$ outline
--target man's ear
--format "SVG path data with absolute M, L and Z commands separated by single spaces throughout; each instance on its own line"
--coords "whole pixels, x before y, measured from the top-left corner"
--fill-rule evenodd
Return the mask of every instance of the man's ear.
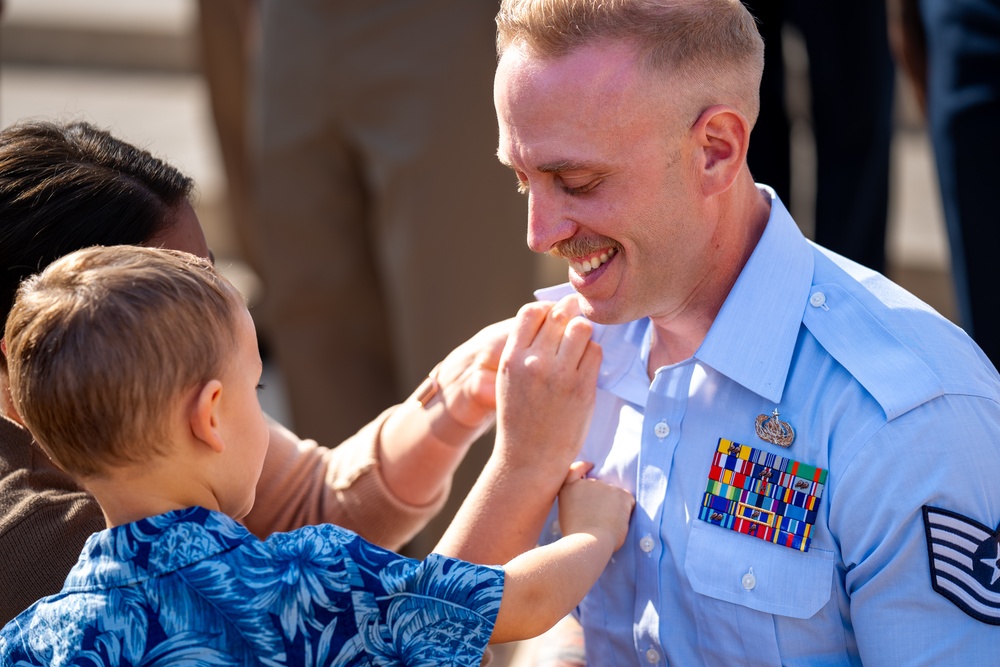
M 226 448 L 220 429 L 219 404 L 221 399 L 222 384 L 219 380 L 214 379 L 207 382 L 196 395 L 194 402 L 190 409 L 189 418 L 190 427 L 194 437 L 208 446 L 213 450 L 220 453 Z
M 751 127 L 745 117 L 733 107 L 726 105 L 715 105 L 705 110 L 697 120 L 692 130 L 700 147 L 702 159 L 699 165 L 703 193 L 707 196 L 718 194 L 728 189 L 736 179 L 745 163 Z

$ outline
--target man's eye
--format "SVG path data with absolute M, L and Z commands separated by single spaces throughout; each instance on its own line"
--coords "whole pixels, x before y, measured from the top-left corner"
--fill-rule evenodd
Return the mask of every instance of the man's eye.
M 580 186 L 571 187 L 563 183 L 563 188 L 564 192 L 570 195 L 579 195 L 584 194 L 592 190 L 600 181 L 592 181 Z

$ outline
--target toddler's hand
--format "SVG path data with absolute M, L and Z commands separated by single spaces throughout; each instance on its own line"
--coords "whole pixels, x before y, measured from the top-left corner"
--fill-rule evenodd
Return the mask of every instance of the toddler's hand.
M 613 544 L 615 550 L 621 547 L 627 535 L 630 516 L 635 503 L 634 497 L 627 491 L 596 479 L 586 478 L 586 474 L 592 469 L 593 464 L 578 461 L 572 465 L 559 495 L 559 519 L 561 531 L 565 536 L 575 533 L 588 533 L 607 536 Z

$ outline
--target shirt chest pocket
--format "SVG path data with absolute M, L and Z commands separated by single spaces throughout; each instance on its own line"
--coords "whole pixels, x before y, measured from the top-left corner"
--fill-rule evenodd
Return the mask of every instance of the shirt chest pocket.
M 776 632 L 776 624 L 787 622 L 798 625 L 800 620 L 811 618 L 830 603 L 835 570 L 833 553 L 813 548 L 804 553 L 695 520 L 689 538 L 685 560 L 685 571 L 695 595 L 692 603 L 698 627 L 700 645 L 709 647 L 707 654 L 719 650 L 719 655 L 705 656 L 708 661 L 719 660 L 733 664 L 781 664 L 781 653 Z
M 747 607 L 770 614 L 802 619 L 811 617 L 830 600 L 834 571 L 833 553 L 812 548 L 807 552 L 801 552 L 747 536 L 699 521 L 694 521 L 688 542 L 685 569 L 691 585 L 696 593 Z

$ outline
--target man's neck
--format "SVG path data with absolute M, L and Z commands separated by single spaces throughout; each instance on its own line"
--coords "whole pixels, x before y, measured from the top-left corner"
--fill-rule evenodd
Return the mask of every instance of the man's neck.
M 762 235 L 770 215 L 770 198 L 749 181 L 751 190 L 746 189 L 746 195 L 735 198 L 743 204 L 734 211 L 721 211 L 722 215 L 730 220 L 729 227 L 732 231 L 723 247 L 730 250 L 718 253 L 716 264 L 708 274 L 714 277 L 685 306 L 683 312 L 674 317 L 652 318 L 653 328 L 650 340 L 648 374 L 651 379 L 658 368 L 678 363 L 692 357 L 701 345 Z
M 651 380 L 658 368 L 678 363 L 692 357 L 700 346 L 706 335 L 711 325 L 710 320 L 707 324 L 687 321 L 673 322 L 665 325 L 659 324 L 654 320 L 650 340 L 649 358 L 647 371 Z

